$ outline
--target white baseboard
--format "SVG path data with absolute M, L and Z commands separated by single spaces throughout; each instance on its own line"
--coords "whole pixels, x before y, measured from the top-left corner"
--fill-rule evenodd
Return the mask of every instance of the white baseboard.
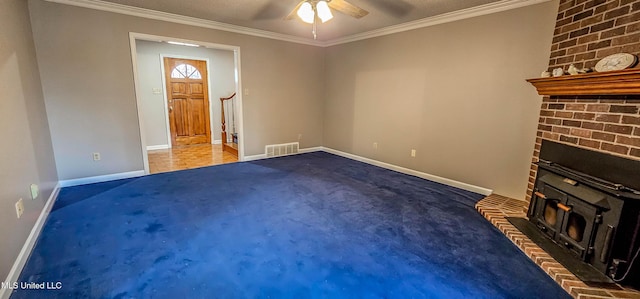
M 363 157 L 329 148 L 320 146 L 321 147 L 316 147 L 300 149 L 298 154 L 312 152 L 323 151 L 347 158 L 391 170 L 429 180 L 465 190 L 477 193 L 484 195 L 488 195 L 492 194 L 493 190 L 473 185 L 442 177 L 391 164 Z M 260 155 L 245 156 L 244 161 L 251 161 L 270 158 L 274 157 L 267 157 L 266 154 L 258 154 Z
M 313 152 L 322 151 L 325 149 L 321 146 L 317 146 L 319 147 L 315 147 L 299 149 L 299 153 L 308 153 Z
M 213 139 L 212 144 L 222 144 L 222 140 L 214 140 Z
M 4 281 L 9 283 L 18 282 L 19 277 L 28 259 L 39 236 L 56 199 L 59 193 L 61 187 L 59 183 L 57 183 L 48 199 L 23 246 L 10 271 L 7 277 Z M 8 299 L 11 295 L 13 289 L 5 288 L 0 288 L 0 299 Z
M 166 145 L 156 145 L 148 146 L 146 147 L 147 151 L 153 150 L 157 150 L 168 149 L 170 148 L 168 144 L 164 144 Z
M 144 176 L 146 172 L 143 170 L 134 171 L 121 173 L 90 177 L 82 178 L 67 180 L 60 181 L 60 187 L 68 187 L 96 183 L 109 181 L 130 178 Z
M 259 154 L 257 155 L 245 156 L 243 162 L 253 161 L 258 160 L 272 158 L 280 157 L 284 156 L 288 156 L 289 155 L 285 155 L 273 157 L 267 157 L 266 154 Z M 298 153 L 293 154 L 289 154 L 292 155 L 321 151 L 323 151 L 323 147 L 312 147 L 310 148 L 303 148 L 298 150 Z
M 244 156 L 243 162 L 245 162 L 259 160 L 269 158 L 265 155 L 267 154 L 257 154 L 259 155 Z
M 484 195 L 488 195 L 492 194 L 493 190 L 469 184 L 453 180 L 422 172 L 391 164 L 367 158 L 348 153 L 325 147 L 323 147 L 323 151 L 347 158 L 384 168 L 406 174 L 415 176 L 436 182 L 454 187 Z

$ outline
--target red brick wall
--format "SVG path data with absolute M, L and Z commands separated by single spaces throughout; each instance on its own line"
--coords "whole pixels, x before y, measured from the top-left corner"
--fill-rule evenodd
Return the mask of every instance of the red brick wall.
M 616 96 L 564 97 L 544 97 L 540 115 L 537 136 L 532 161 L 537 162 L 542 139 L 551 140 L 575 146 L 640 160 L 640 96 Z M 566 71 L 569 65 L 573 64 L 580 68 L 585 67 L 593 67 L 603 57 L 617 53 L 631 53 L 636 55 L 640 53 L 640 0 L 560 0 L 549 65 L 549 71 L 560 66 Z M 530 201 L 537 168 L 532 162 L 526 199 Z
M 566 70 L 571 63 L 580 68 L 585 67 L 593 67 L 602 58 L 615 53 L 640 53 L 640 0 L 561 0 L 555 28 L 549 66 L 549 70 L 558 67 L 562 67 Z

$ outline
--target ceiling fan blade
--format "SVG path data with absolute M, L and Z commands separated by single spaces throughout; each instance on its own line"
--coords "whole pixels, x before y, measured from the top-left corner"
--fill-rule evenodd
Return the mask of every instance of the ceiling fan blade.
M 348 2 L 344 0 L 331 0 L 328 4 L 330 8 L 335 9 L 335 10 L 359 19 L 369 14 L 369 12 Z
M 386 13 L 395 17 L 403 17 L 407 15 L 414 9 L 413 5 L 401 0 L 395 0 L 393 1 L 370 1 L 369 4 L 373 6 Z
M 297 12 L 298 10 L 302 5 L 305 1 L 300 1 L 296 7 L 283 19 L 287 20 L 291 20 L 297 17 Z
M 252 18 L 252 20 L 266 20 L 281 19 L 288 9 L 289 5 L 285 7 L 281 2 L 269 2 L 263 6 Z

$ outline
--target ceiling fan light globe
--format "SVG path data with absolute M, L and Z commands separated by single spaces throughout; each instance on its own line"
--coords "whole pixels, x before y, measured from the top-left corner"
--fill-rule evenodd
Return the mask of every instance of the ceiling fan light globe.
M 332 19 L 333 17 L 332 13 L 326 1 L 322 0 L 316 4 L 317 13 L 323 24 L 324 23 Z
M 300 7 L 297 12 L 297 15 L 305 22 L 311 24 L 314 22 L 314 16 L 315 14 L 312 5 L 308 2 L 304 2 Z

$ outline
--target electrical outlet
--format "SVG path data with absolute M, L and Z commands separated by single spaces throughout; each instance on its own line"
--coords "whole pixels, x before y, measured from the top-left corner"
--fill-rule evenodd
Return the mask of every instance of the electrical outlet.
M 416 157 L 416 151 L 417 150 L 413 149 L 411 151 L 411 157 Z
M 38 197 L 39 193 L 39 189 L 38 185 L 34 184 L 31 184 L 30 188 L 31 194 L 32 199 L 34 200 Z
M 376 142 L 373 143 L 373 148 L 376 149 L 378 149 L 378 143 Z
M 93 160 L 95 161 L 99 161 L 101 160 L 101 156 L 100 153 L 96 152 L 95 152 L 91 155 L 93 155 Z
M 15 206 L 17 215 L 17 218 L 20 218 L 22 215 L 24 211 L 23 199 L 21 198 L 16 202 Z
M 300 133 L 298 135 L 298 141 L 300 141 L 301 140 L 303 135 Z

